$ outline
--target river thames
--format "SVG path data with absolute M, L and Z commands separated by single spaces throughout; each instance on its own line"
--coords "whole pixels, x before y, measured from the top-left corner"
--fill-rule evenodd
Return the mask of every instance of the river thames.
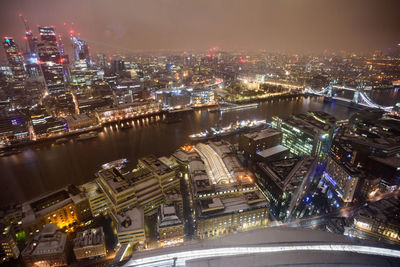
M 158 156 L 168 156 L 182 145 L 190 142 L 188 135 L 205 129 L 219 123 L 222 127 L 237 120 L 258 119 L 271 120 L 272 116 L 281 116 L 315 110 L 326 112 L 333 115 L 338 119 L 346 119 L 356 111 L 338 104 L 324 103 L 322 98 L 306 98 L 302 97 L 297 99 L 268 101 L 261 103 L 258 108 L 226 112 L 222 113 L 199 110 L 189 113 L 183 114 L 183 121 L 169 124 L 162 122 L 160 118 L 154 117 L 131 121 L 133 128 L 122 130 L 118 129 L 116 125 L 105 126 L 99 134 L 99 138 L 78 142 L 72 139 L 67 143 L 59 145 L 50 142 L 31 147 L 24 148 L 22 153 L 6 157 L 0 158 L 0 182 L 2 189 L 0 196 L 0 203 L 4 204 L 25 201 L 49 191 L 57 189 L 68 184 L 80 185 L 93 179 L 95 172 L 100 169 L 101 164 L 125 157 L 129 160 L 128 167 L 134 168 L 138 158 L 150 154 Z M 374 91 L 370 97 L 380 104 L 391 105 L 400 102 L 400 95 L 397 90 L 388 90 L 384 91 Z

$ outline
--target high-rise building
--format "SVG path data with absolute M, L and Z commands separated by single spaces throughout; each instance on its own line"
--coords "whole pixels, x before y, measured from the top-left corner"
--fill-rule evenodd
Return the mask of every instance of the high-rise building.
M 307 156 L 300 158 L 292 158 L 273 161 L 266 163 L 262 162 L 258 163 L 255 173 L 258 178 L 258 184 L 269 199 L 271 204 L 271 211 L 275 217 L 283 220 L 288 218 L 293 212 L 299 201 L 303 198 L 304 190 L 310 183 L 313 176 L 312 174 L 316 164 L 316 161 L 314 157 Z
M 23 21 L 25 28 L 25 35 L 24 39 L 28 42 L 27 43 L 29 50 L 29 52 L 31 55 L 36 53 L 36 45 L 37 39 L 33 36 L 32 31 L 29 26 L 28 21 L 22 14 L 19 14 L 19 15 Z
M 13 80 L 16 82 L 21 83 L 25 80 L 26 77 L 22 54 L 19 50 L 16 44 L 14 39 L 11 37 L 4 37 L 4 41 L 3 44 L 6 54 L 9 66 L 11 70 L 13 76 Z
M 357 186 L 361 173 L 353 167 L 347 166 L 349 165 L 342 164 L 338 162 L 331 157 L 329 157 L 327 164 L 326 170 L 323 172 L 323 176 L 329 183 L 338 196 L 345 202 L 352 202 L 354 197 Z
M 53 94 L 57 94 L 65 92 L 64 73 L 64 68 L 63 64 L 65 60 L 64 57 L 61 56 L 59 48 L 57 45 L 57 40 L 54 28 L 52 27 L 39 27 L 39 31 L 41 39 L 41 42 L 37 46 L 39 61 L 45 81 L 48 93 Z
M 52 27 L 46 26 L 39 26 L 39 30 L 40 38 L 41 42 L 47 42 L 55 44 L 57 43 L 57 39 L 55 31 L 55 28 L 51 26 Z
M 83 40 L 72 34 L 71 35 L 71 40 L 73 45 L 74 53 L 74 57 L 76 61 L 81 60 L 86 60 L 87 64 L 90 65 L 89 50 L 88 43 Z
M 281 131 L 283 135 L 282 144 L 288 148 L 293 155 L 300 156 L 307 156 L 305 155 L 317 156 L 326 158 L 328 154 L 335 128 L 336 129 L 335 125 L 336 119 L 328 114 L 323 112 L 309 112 L 305 114 L 292 115 L 288 117 L 284 118 L 273 117 L 272 127 Z

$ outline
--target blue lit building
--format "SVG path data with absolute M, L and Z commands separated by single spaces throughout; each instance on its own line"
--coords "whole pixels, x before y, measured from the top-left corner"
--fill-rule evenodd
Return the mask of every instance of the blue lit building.
M 352 202 L 354 197 L 361 174 L 361 173 L 354 168 L 338 162 L 331 157 L 329 157 L 325 171 L 323 173 L 323 177 L 329 186 L 343 202 L 347 203 L 348 202 Z
M 25 118 L 20 114 L 11 114 L 8 116 L 0 118 L 0 145 L 9 145 L 14 143 L 23 141 L 27 141 L 29 138 L 28 124 Z
M 71 35 L 71 40 L 73 45 L 74 53 L 74 57 L 76 61 L 81 60 L 86 60 L 87 63 L 90 67 L 90 61 L 89 48 L 87 42 L 86 42 L 83 40 L 72 34 Z

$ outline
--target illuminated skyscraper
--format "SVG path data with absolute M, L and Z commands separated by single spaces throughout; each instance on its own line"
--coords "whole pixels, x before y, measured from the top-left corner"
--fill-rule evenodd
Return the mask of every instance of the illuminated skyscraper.
M 40 26 L 38 27 L 39 31 L 40 37 L 41 42 L 46 42 L 54 44 L 58 43 L 57 42 L 57 40 L 55 32 L 55 28 L 53 27 L 44 26 Z
M 3 44 L 6 54 L 9 66 L 13 75 L 13 80 L 16 82 L 23 82 L 26 78 L 22 54 L 19 50 L 13 38 L 9 37 L 4 37 L 4 41 Z
M 88 43 L 83 40 L 79 38 L 71 33 L 71 38 L 73 45 L 74 53 L 74 57 L 76 61 L 81 60 L 86 60 L 87 64 L 90 65 L 89 52 Z
M 57 40 L 54 28 L 52 27 L 39 27 L 39 31 L 41 39 L 41 43 L 37 44 L 37 48 L 39 61 L 45 81 L 47 90 L 51 94 L 57 94 L 65 92 L 64 75 L 64 71 L 63 62 L 66 60 L 61 56 L 59 48 L 57 45 Z

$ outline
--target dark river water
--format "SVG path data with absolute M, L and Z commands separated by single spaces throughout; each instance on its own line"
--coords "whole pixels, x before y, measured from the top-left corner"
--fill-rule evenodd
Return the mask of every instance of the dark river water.
M 256 109 L 241 110 L 222 113 L 199 110 L 189 113 L 183 114 L 183 121 L 176 123 L 167 124 L 155 117 L 133 121 L 134 127 L 129 129 L 121 130 L 114 125 L 104 127 L 98 138 L 81 142 L 77 142 L 72 139 L 66 144 L 58 145 L 50 143 L 41 144 L 35 147 L 27 147 L 19 154 L 0 158 L 0 182 L 1 186 L 0 203 L 4 204 L 25 201 L 49 191 L 57 189 L 67 184 L 74 184 L 78 185 L 89 181 L 94 178 L 94 174 L 103 163 L 122 158 L 126 158 L 130 161 L 128 167 L 135 167 L 138 158 L 150 154 L 158 156 L 168 156 L 182 145 L 189 142 L 188 135 L 202 130 L 218 123 L 223 126 L 240 119 L 265 119 L 270 122 L 272 116 L 279 115 L 286 115 L 314 110 L 324 111 L 333 115 L 338 119 L 346 119 L 355 111 L 338 104 L 324 103 L 322 98 L 300 98 L 296 99 L 264 102 Z M 392 105 L 396 102 L 400 102 L 400 94 L 395 90 L 371 92 L 371 98 L 380 104 Z

